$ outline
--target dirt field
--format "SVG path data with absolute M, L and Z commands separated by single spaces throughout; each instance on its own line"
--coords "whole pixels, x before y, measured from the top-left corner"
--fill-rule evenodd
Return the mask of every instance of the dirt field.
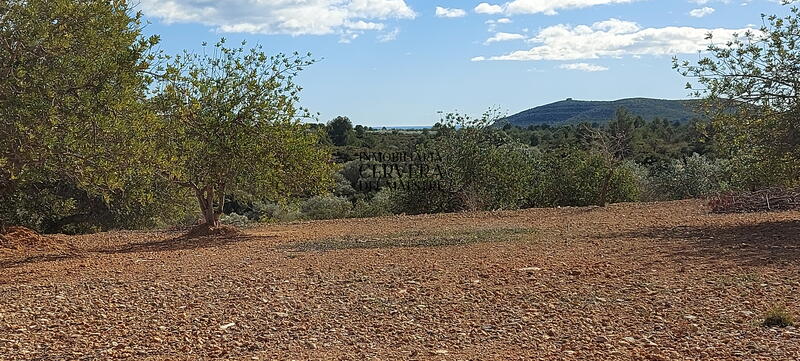
M 433 359 L 440 360 L 515 359 L 629 360 L 740 359 L 788 360 L 800 358 L 800 329 L 761 327 L 764 313 L 774 305 L 783 305 L 796 314 L 800 311 L 800 212 L 723 215 L 710 214 L 701 201 L 615 205 L 604 208 L 577 208 L 310 222 L 259 226 L 234 237 L 185 240 L 176 232 L 114 232 L 78 237 L 58 237 L 55 249 L 6 250 L 0 257 L 0 360 L 185 360 L 208 359 L 260 360 L 279 359 Z

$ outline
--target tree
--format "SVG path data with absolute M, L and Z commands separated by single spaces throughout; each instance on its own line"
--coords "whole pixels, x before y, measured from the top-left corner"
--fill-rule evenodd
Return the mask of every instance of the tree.
M 696 79 L 696 84 L 687 83 L 687 88 L 692 90 L 692 95 L 704 98 L 704 106 L 711 120 L 709 130 L 715 134 L 720 151 L 733 159 L 733 165 L 746 167 L 736 173 L 754 175 L 743 181 L 743 185 L 754 188 L 772 185 L 796 185 L 800 179 L 800 131 L 798 95 L 800 88 L 800 10 L 792 6 L 789 15 L 782 17 L 775 15 L 762 15 L 764 24 L 759 31 L 748 31 L 723 44 L 711 44 L 707 50 L 710 55 L 702 57 L 696 64 L 685 61 L 673 60 L 673 65 L 682 75 Z
M 468 210 L 503 209 L 517 208 L 524 202 L 531 174 L 530 161 L 530 149 L 522 144 L 513 140 L 502 131 L 491 125 L 502 117 L 496 109 L 490 109 L 479 118 L 475 119 L 463 114 L 451 113 L 445 114 L 442 120 L 434 126 L 438 133 L 427 143 L 416 148 L 418 154 L 435 154 L 438 159 L 429 165 L 437 169 L 428 176 L 434 181 L 440 182 L 443 189 L 414 190 L 401 192 L 400 197 L 403 210 L 410 213 L 426 213 Z
M 634 132 L 637 124 L 641 122 L 641 118 L 634 116 L 624 108 L 620 108 L 616 110 L 615 116 L 608 124 L 606 129 L 591 128 L 588 124 L 583 127 L 592 143 L 592 148 L 600 155 L 601 159 L 605 162 L 604 167 L 606 169 L 599 195 L 598 205 L 606 206 L 609 198 L 609 191 L 612 187 L 612 182 L 615 176 L 615 173 L 632 151 L 632 144 Z
M 158 41 L 158 37 L 143 38 L 141 34 L 141 13 L 133 13 L 125 1 L 86 0 L 12 0 L 0 2 L 0 123 L 0 227 L 17 213 L 19 205 L 10 200 L 21 185 L 66 180 L 94 194 L 118 189 L 142 169 L 154 163 L 148 135 L 156 131 L 150 124 L 154 116 L 144 105 L 150 62 L 154 59 L 151 49 Z
M 259 46 L 245 50 L 245 43 L 236 48 L 226 48 L 224 38 L 200 56 L 186 52 L 168 61 L 165 74 L 157 89 L 153 101 L 164 121 L 164 131 L 160 141 L 160 149 L 166 152 L 170 164 L 161 173 L 178 185 L 190 188 L 195 194 L 206 225 L 210 227 L 218 226 L 218 217 L 222 213 L 226 194 L 235 194 L 237 199 L 256 198 L 278 199 L 289 195 L 321 192 L 331 186 L 334 170 L 329 149 L 319 144 L 319 132 L 312 131 L 299 121 L 309 113 L 297 106 L 299 87 L 292 82 L 295 75 L 305 67 L 313 63 L 308 56 L 279 54 L 268 57 Z
M 351 138 L 353 131 L 353 127 L 351 121 L 346 117 L 342 116 L 338 116 L 332 120 L 327 124 L 327 133 L 334 145 L 339 146 L 346 146 Z

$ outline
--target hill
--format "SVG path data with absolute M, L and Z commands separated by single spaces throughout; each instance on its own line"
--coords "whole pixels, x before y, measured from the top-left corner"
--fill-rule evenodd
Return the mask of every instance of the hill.
M 685 122 L 701 116 L 692 109 L 697 100 L 670 100 L 643 98 L 631 98 L 612 101 L 582 101 L 569 98 L 565 101 L 560 101 L 526 110 L 502 119 L 497 123 L 503 125 L 510 123 L 515 126 L 526 127 L 530 125 L 548 124 L 553 125 L 574 124 L 582 122 L 595 123 L 603 123 L 613 118 L 617 109 L 623 107 L 632 113 L 648 120 L 660 118 L 672 121 Z

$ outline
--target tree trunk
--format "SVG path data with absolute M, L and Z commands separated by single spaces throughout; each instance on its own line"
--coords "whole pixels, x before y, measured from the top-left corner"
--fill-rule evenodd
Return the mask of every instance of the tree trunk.
M 198 200 L 204 220 L 205 224 L 211 227 L 215 227 L 219 225 L 218 218 L 216 214 L 213 206 L 214 194 L 214 190 L 212 186 L 207 186 L 196 191 Z
M 218 203 L 218 209 L 216 213 L 218 219 L 224 212 L 225 194 L 225 185 L 224 183 L 220 186 L 218 198 L 219 196 Z
M 611 178 L 613 177 L 614 169 L 615 168 L 611 167 L 605 177 L 601 192 L 600 206 L 606 207 L 607 203 L 607 197 L 610 186 Z

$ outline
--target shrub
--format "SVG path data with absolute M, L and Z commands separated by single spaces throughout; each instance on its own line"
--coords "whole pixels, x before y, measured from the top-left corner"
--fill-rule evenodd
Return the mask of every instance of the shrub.
M 350 216 L 352 209 L 352 204 L 345 198 L 327 195 L 329 196 L 315 196 L 303 202 L 300 208 L 304 217 L 311 219 L 329 219 L 346 218 Z
M 285 222 L 289 222 L 299 220 L 304 218 L 299 205 L 295 204 L 284 204 L 279 206 L 273 214 L 272 219 L 276 221 Z
M 253 219 L 257 216 L 257 220 L 261 222 L 286 222 L 298 220 L 303 218 L 303 216 L 298 205 L 290 203 L 259 202 L 254 202 L 253 207 L 252 216 L 248 215 L 248 218 Z
M 611 203 L 635 201 L 639 194 L 639 179 L 636 168 L 627 163 L 614 167 L 601 155 L 575 149 L 570 149 L 546 153 L 536 162 L 531 184 L 531 191 L 528 202 L 528 206 L 540 207 L 600 205 L 602 201 L 602 191 L 608 179 L 606 201 Z
M 667 200 L 697 198 L 720 192 L 728 189 L 725 165 L 722 161 L 710 159 L 696 153 L 682 161 L 674 160 L 664 169 L 652 172 L 647 183 L 647 193 L 652 196 L 654 200 Z
M 788 311 L 784 306 L 773 306 L 765 315 L 762 324 L 766 327 L 786 327 L 794 325 L 794 318 Z
M 352 214 L 353 217 L 363 218 L 384 216 L 397 213 L 397 202 L 398 200 L 397 193 L 391 189 L 385 188 L 375 194 L 370 201 L 362 200 L 358 200 L 355 205 Z
M 436 154 L 440 155 L 441 178 L 431 181 L 440 181 L 445 189 L 399 190 L 397 196 L 399 209 L 403 212 L 411 214 L 449 212 L 468 210 L 488 210 L 517 208 L 524 204 L 528 192 L 527 188 L 531 174 L 531 148 L 514 141 L 501 131 L 488 125 L 493 122 L 491 113 L 486 113 L 482 119 L 475 120 L 456 114 L 449 114 L 444 121 L 445 125 L 438 128 L 437 137 L 426 144 L 417 148 L 417 152 Z
M 245 215 L 240 215 L 236 213 L 231 213 L 229 214 L 224 214 L 220 216 L 219 220 L 221 224 L 231 225 L 240 228 L 245 227 L 253 222 Z

